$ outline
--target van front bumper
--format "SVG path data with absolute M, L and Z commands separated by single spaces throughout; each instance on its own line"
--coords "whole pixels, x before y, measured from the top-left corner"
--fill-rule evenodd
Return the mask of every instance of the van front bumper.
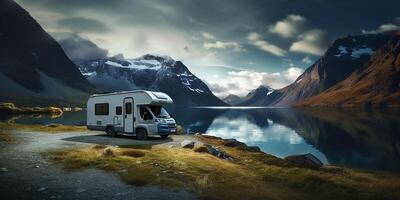
M 157 126 L 158 130 L 158 134 L 162 135 L 166 135 L 171 134 L 176 132 L 176 124 L 158 124 Z

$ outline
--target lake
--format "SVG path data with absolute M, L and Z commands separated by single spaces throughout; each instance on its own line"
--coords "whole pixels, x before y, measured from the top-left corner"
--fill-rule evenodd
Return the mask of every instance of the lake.
M 227 108 L 221 107 L 200 107 L 196 108 L 178 107 L 172 107 L 167 110 L 172 112 L 178 124 L 182 125 L 189 134 L 204 133 L 224 138 L 234 138 L 251 146 L 259 146 L 265 152 L 282 158 L 289 155 L 307 153 L 312 153 L 323 162 L 341 166 L 366 169 L 400 171 L 400 115 L 398 110 L 393 110 L 329 109 L 301 109 L 279 108 L 263 108 L 259 107 L 249 108 L 231 107 Z M 54 118 L 45 115 L 27 116 L 1 116 L 0 121 L 11 121 L 17 123 L 30 123 L 43 124 L 54 123 L 84 125 L 86 120 L 85 111 L 79 112 L 65 112 L 62 116 Z

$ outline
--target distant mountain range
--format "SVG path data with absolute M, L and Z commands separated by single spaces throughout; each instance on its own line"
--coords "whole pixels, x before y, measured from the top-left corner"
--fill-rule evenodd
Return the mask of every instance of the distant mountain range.
M 50 35 L 46 33 L 36 21 L 25 10 L 12 0 L 2 0 L 0 3 L 0 86 L 1 92 L 0 97 L 0 101 L 10 101 L 23 104 L 40 104 L 57 103 L 61 104 L 69 102 L 80 103 L 73 98 L 79 96 L 87 96 L 90 92 L 94 91 L 94 87 L 83 77 L 73 63 L 65 54 L 60 46 Z
M 175 103 L 181 105 L 197 105 L 220 106 L 228 105 L 253 106 L 400 106 L 400 40 L 400 33 L 370 34 L 351 36 L 336 40 L 320 59 L 313 64 L 293 83 L 281 89 L 275 90 L 267 86 L 261 86 L 252 91 L 244 98 L 232 95 L 221 100 L 212 93 L 205 83 L 191 73 L 181 61 L 177 61 L 168 56 L 153 55 L 148 54 L 136 59 L 126 59 L 121 56 L 91 60 L 80 59 L 74 63 L 68 58 L 61 47 L 25 10 L 12 0 L 1 0 L 0 8 L 0 102 L 12 102 L 25 105 L 46 105 L 50 104 L 63 105 L 77 104 L 84 105 L 89 94 L 97 92 L 115 91 L 139 89 L 153 90 L 165 92 L 173 98 Z
M 236 95 L 231 94 L 222 99 L 224 102 L 230 105 L 234 106 L 240 104 L 242 102 L 243 102 L 244 99 L 243 98 Z
M 392 106 L 399 105 L 399 61 L 396 59 L 400 50 L 398 46 L 398 34 L 363 34 L 365 35 L 350 36 L 336 40 L 323 56 L 307 69 L 302 75 L 297 78 L 295 82 L 281 89 L 275 91 L 267 95 L 255 95 L 241 104 L 246 105 L 279 106 L 291 106 L 295 105 L 300 106 Z
M 181 61 L 177 61 L 168 56 L 154 55 L 148 54 L 141 57 L 133 59 L 125 59 L 119 56 L 110 58 L 85 61 L 77 61 L 75 62 L 81 72 L 98 90 L 110 92 L 137 89 L 160 91 L 170 95 L 174 102 L 180 105 L 208 105 L 221 106 L 228 105 L 215 96 L 204 82 L 191 73 L 185 65 Z

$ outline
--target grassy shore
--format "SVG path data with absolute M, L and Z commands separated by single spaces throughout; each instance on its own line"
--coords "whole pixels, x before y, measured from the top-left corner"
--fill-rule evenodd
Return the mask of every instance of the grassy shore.
M 198 140 L 221 148 L 235 159 L 232 161 L 224 160 L 206 153 L 201 153 L 179 147 L 137 146 L 125 146 L 115 147 L 100 145 L 94 145 L 77 149 L 63 149 L 50 152 L 44 156 L 54 161 L 61 164 L 68 170 L 78 170 L 90 168 L 97 168 L 117 173 L 124 182 L 134 185 L 154 185 L 163 187 L 183 189 L 194 192 L 202 199 L 345 199 L 400 199 L 400 176 L 396 174 L 349 169 L 332 166 L 325 166 L 319 169 L 312 169 L 300 167 L 292 163 L 265 153 L 252 151 L 242 147 L 231 147 L 225 146 L 223 140 L 213 137 L 197 136 Z
M 7 114 L 45 114 L 60 115 L 64 112 L 59 108 L 55 107 L 17 107 L 12 103 L 1 103 L 0 106 L 0 113 Z
M 0 122 L 0 130 L 6 130 L 10 131 L 15 130 L 32 131 L 36 131 L 52 133 L 68 132 L 75 131 L 85 131 L 87 130 L 86 126 L 65 125 L 57 124 L 42 125 L 38 124 L 28 124 L 8 123 L 4 123 Z

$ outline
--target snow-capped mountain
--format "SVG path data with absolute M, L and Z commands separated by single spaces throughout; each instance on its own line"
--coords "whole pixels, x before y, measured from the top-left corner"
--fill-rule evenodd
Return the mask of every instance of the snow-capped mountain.
M 19 104 L 29 104 L 33 105 L 44 104 L 58 104 L 67 103 L 72 101 L 77 103 L 77 96 L 88 96 L 88 93 L 94 90 L 93 86 L 86 80 L 76 68 L 74 64 L 65 54 L 63 50 L 57 42 L 47 33 L 42 28 L 30 15 L 29 13 L 12 0 L 2 0 L 0 3 L 0 89 L 0 101 L 10 101 Z
M 277 96 L 278 93 L 272 88 L 268 86 L 264 86 L 262 85 L 257 88 L 249 92 L 244 99 L 239 105 L 246 105 L 261 106 L 268 105 L 268 102 L 272 102 Z
M 400 32 L 398 32 L 379 49 L 374 54 L 365 67 L 354 72 L 347 78 L 341 82 L 319 94 L 303 101 L 298 104 L 300 106 L 358 106 L 379 107 L 400 106 Z M 358 52 L 362 50 L 360 49 L 347 53 L 348 56 L 354 56 L 354 52 Z M 363 52 L 372 52 L 372 50 L 364 48 Z
M 119 91 L 137 89 L 144 89 L 164 92 L 171 96 L 175 103 L 182 105 L 226 105 L 211 92 L 207 85 L 189 71 L 187 67 L 180 61 L 177 61 L 168 56 L 154 55 L 148 54 L 135 59 L 125 59 L 120 56 L 105 59 L 86 61 L 79 61 L 75 62 L 82 74 L 98 89 L 102 91 Z
M 366 64 L 374 53 L 391 37 L 387 34 L 370 34 L 366 35 L 348 36 L 344 38 L 336 40 L 323 56 L 312 65 L 300 76 L 291 84 L 284 88 L 275 91 L 268 96 L 264 96 L 255 101 L 257 105 L 261 104 L 267 106 L 290 106 L 302 100 L 316 95 L 322 92 L 347 78 L 349 76 L 355 71 L 364 68 Z M 253 105 L 253 103 L 247 105 Z

